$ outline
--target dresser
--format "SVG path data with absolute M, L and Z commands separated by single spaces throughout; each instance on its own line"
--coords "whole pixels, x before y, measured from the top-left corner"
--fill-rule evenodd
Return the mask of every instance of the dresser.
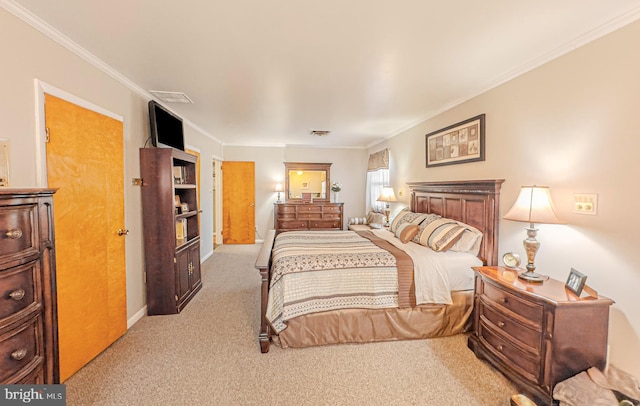
M 343 218 L 343 203 L 317 202 L 311 203 L 274 203 L 274 228 L 277 232 L 297 230 L 342 230 L 344 221 Z
M 593 366 L 603 369 L 606 363 L 609 308 L 613 301 L 604 297 L 594 297 L 578 298 L 564 288 L 564 283 L 550 278 L 541 284 L 527 283 L 517 278 L 517 271 L 502 267 L 476 267 L 475 272 L 475 284 L 473 330 L 468 340 L 468 346 L 478 357 L 486 360 L 507 377 L 512 380 L 516 387 L 542 404 L 553 404 L 553 388 L 558 383 Z
M 0 384 L 50 384 L 59 382 L 58 361 L 54 234 L 52 189 L 0 189 L 0 291 L 2 295 L 0 299 Z

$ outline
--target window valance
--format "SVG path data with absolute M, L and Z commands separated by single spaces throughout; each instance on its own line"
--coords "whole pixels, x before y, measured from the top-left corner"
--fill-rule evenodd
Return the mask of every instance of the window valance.
M 368 165 L 368 171 L 375 171 L 381 169 L 389 169 L 389 149 L 387 148 L 385 149 L 374 153 L 369 156 Z

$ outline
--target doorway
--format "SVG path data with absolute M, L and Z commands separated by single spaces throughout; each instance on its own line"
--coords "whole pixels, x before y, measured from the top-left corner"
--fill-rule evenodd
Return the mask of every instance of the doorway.
M 124 168 L 123 125 L 122 120 L 70 102 L 62 95 L 44 93 L 44 115 L 47 137 L 45 148 L 47 186 L 58 189 L 54 197 L 54 218 L 56 243 L 58 322 L 60 378 L 62 383 L 85 365 L 127 331 L 124 205 Z
M 223 244 L 255 244 L 255 162 L 229 161 L 224 161 L 222 165 L 222 189 L 223 211 Z

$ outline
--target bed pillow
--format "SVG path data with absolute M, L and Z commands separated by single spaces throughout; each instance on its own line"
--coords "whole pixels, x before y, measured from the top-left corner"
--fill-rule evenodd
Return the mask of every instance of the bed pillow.
M 384 214 L 375 212 L 376 211 L 370 211 L 367 216 L 367 224 L 384 224 L 386 220 L 386 218 Z
M 404 223 L 408 223 L 417 225 L 421 223 L 423 220 L 429 216 L 428 214 L 411 212 L 409 208 L 404 209 L 395 217 L 390 226 L 390 231 L 395 234 L 396 231 L 399 226 Z
M 454 220 L 443 218 L 439 218 L 429 223 L 423 228 L 420 231 L 417 237 L 420 244 L 428 247 L 437 252 L 445 252 L 455 244 L 461 237 L 466 228 L 462 226 Z
M 348 224 L 351 225 L 367 225 L 368 223 L 368 218 L 366 217 L 349 217 L 348 220 Z
M 419 230 L 419 226 L 415 224 L 407 223 L 403 223 L 396 229 L 395 235 L 402 243 L 406 243 L 412 240 L 417 234 Z
M 458 222 L 459 225 L 466 227 L 460 238 L 450 249 L 451 251 L 462 252 L 467 252 L 477 256 L 479 253 L 483 235 L 478 229 L 472 226 L 468 225 L 464 223 Z
M 419 228 L 418 233 L 414 237 L 412 241 L 418 244 L 421 244 L 420 240 L 423 234 L 425 229 L 432 223 L 437 220 L 440 220 L 442 217 L 438 215 L 434 214 L 428 214 L 424 219 L 419 225 Z M 427 246 L 426 241 L 423 245 Z M 425 236 L 428 237 L 428 235 Z

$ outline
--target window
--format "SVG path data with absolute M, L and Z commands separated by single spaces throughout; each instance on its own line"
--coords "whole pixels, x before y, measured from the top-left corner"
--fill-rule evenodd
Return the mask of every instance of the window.
M 372 154 L 369 156 L 366 189 L 367 202 L 367 207 L 371 207 L 374 211 L 383 212 L 385 208 L 385 203 L 376 201 L 380 195 L 384 186 L 388 186 L 390 183 L 389 158 L 389 149 L 385 149 Z
M 385 208 L 385 203 L 381 202 L 377 202 L 377 199 L 380 195 L 384 186 L 389 185 L 389 169 L 380 169 L 367 172 L 367 205 L 377 212 L 383 212 Z

